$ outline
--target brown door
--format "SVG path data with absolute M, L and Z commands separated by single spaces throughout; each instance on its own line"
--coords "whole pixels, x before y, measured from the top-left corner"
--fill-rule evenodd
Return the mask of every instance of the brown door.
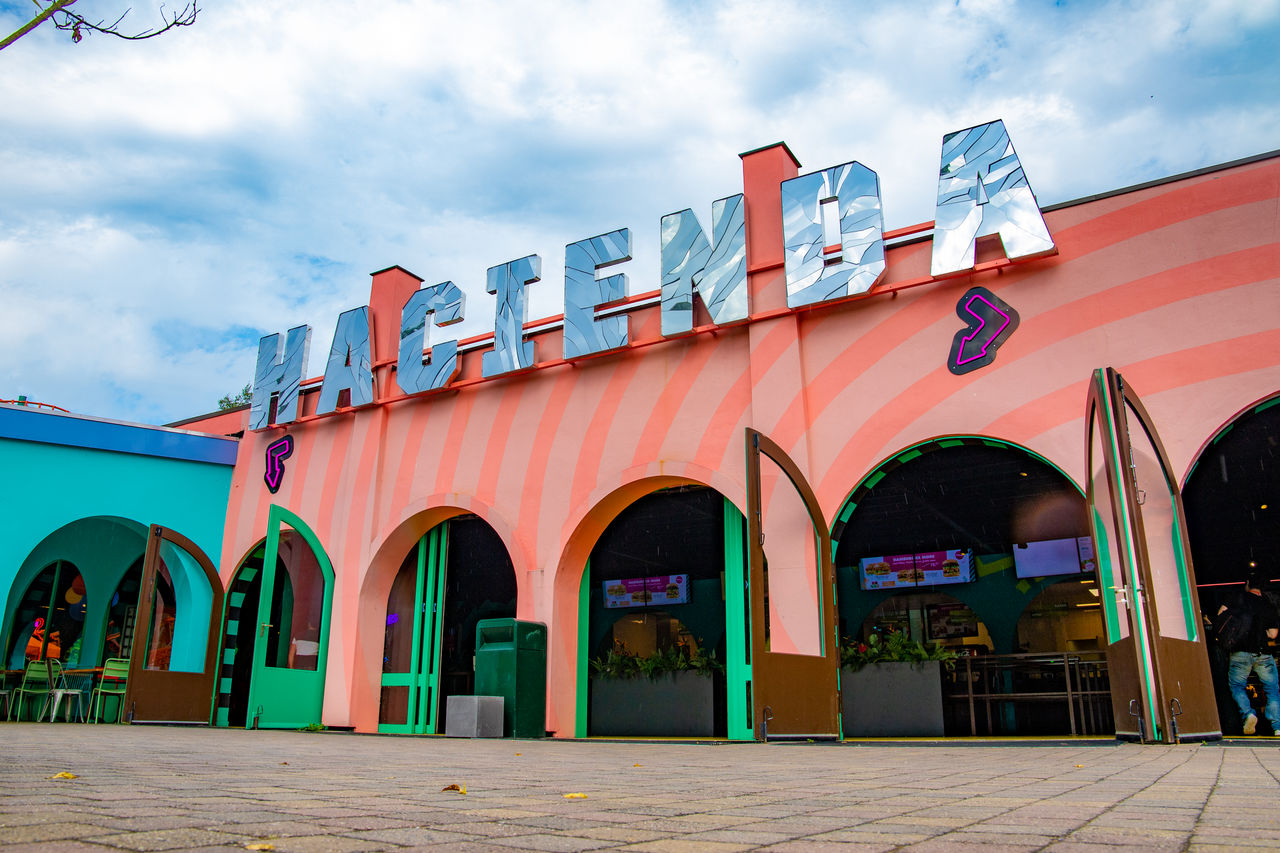
M 838 684 L 839 651 L 836 624 L 831 540 L 816 498 L 796 464 L 773 441 L 753 430 L 747 429 L 748 552 L 750 597 L 752 701 L 756 738 L 838 738 L 840 730 Z
M 149 529 L 139 599 L 139 631 L 132 650 L 125 705 L 132 722 L 209 723 L 224 594 L 221 582 L 210 560 L 192 541 L 173 531 L 153 525 Z
M 1088 497 L 1098 554 L 1099 578 L 1109 639 L 1108 656 L 1117 735 L 1156 742 L 1220 738 L 1220 732 L 1180 494 L 1167 454 L 1138 395 L 1113 368 L 1094 371 L 1087 412 Z

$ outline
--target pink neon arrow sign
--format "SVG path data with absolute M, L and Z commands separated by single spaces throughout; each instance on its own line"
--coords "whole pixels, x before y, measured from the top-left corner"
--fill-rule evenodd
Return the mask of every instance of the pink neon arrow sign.
M 974 287 L 965 293 L 957 304 L 957 315 L 968 323 L 966 328 L 956 332 L 947 364 L 952 373 L 959 375 L 981 368 L 993 362 L 998 349 L 1017 327 L 1019 320 L 1017 311 L 984 287 Z
M 265 452 L 265 466 L 264 481 L 272 494 L 277 493 L 282 483 L 285 471 L 284 460 L 290 457 L 294 449 L 294 442 L 291 435 L 286 435 L 268 445 Z

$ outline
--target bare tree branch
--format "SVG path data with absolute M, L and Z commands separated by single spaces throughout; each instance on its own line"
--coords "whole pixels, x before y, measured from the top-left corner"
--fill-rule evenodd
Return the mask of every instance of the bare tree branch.
M 31 21 L 0 42 L 0 50 L 4 49 L 46 21 L 52 19 L 56 28 L 70 32 L 72 41 L 78 44 L 87 34 L 100 33 L 127 40 L 140 40 L 152 38 L 177 27 L 189 26 L 195 23 L 199 10 L 195 0 L 185 4 L 178 12 L 166 13 L 164 5 L 160 5 L 160 15 L 163 25 L 158 28 L 148 29 L 132 33 L 122 31 L 119 27 L 132 9 L 127 9 L 113 22 L 107 23 L 105 19 L 94 22 L 68 9 L 77 0 L 52 0 L 47 7 L 41 5 L 42 0 L 33 0 L 39 12 Z
M 30 21 L 0 42 L 0 50 L 5 48 L 43 23 L 57 13 L 64 10 L 64 8 L 73 4 L 77 0 L 55 0 L 51 5 L 43 9 Z

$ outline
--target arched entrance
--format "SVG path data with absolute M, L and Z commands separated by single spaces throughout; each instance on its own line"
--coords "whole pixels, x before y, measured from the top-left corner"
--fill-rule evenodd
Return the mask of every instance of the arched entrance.
M 229 587 L 223 629 L 221 673 L 214 717 L 216 725 L 253 728 L 292 728 L 321 723 L 334 578 L 331 563 L 313 532 L 295 515 L 274 504 L 269 511 L 267 536 L 242 560 Z
M 613 519 L 595 542 L 583 578 L 579 619 L 587 626 L 580 652 L 590 674 L 583 685 L 588 713 L 584 735 L 751 736 L 748 697 L 742 696 L 730 722 L 728 688 L 726 663 L 740 662 L 743 652 L 729 652 L 735 638 L 742 650 L 746 645 L 744 586 L 744 519 L 737 509 L 717 492 L 704 486 L 683 486 L 651 492 L 630 504 Z
M 1045 459 L 1012 444 L 988 438 L 951 437 L 914 445 L 881 464 L 854 490 L 842 508 L 833 531 L 841 643 L 858 645 L 897 632 L 913 641 L 955 653 L 954 670 L 942 672 L 945 734 L 1113 734 L 1083 723 L 1078 669 L 1087 663 L 1093 688 L 1106 668 L 1104 634 L 1086 504 L 1078 486 Z M 1072 602 L 1071 612 L 1036 609 L 1056 624 L 1056 630 L 1030 638 L 1024 618 L 1030 604 L 1048 590 Z M 858 689 L 847 676 L 842 689 Z M 1044 726 L 1049 717 L 1062 723 Z
M 20 668 L 26 660 L 48 657 L 62 663 L 70 686 L 89 689 L 96 669 L 111 657 L 131 660 L 126 699 L 126 717 L 137 722 L 208 722 L 217 633 L 210 630 L 222 608 L 222 590 L 214 569 L 200 548 L 177 532 L 153 525 L 149 528 L 125 518 L 93 517 L 69 523 L 48 536 L 31 552 L 15 579 L 4 650 L 10 669 Z
M 108 617 L 118 593 L 133 594 L 124 604 L 137 610 L 137 583 L 129 591 L 125 576 L 132 570 L 140 580 L 140 569 L 147 542 L 147 527 L 127 519 L 99 516 L 72 521 L 49 534 L 29 552 L 15 575 L 7 601 L 4 655 L 8 669 L 22 668 L 25 659 L 48 656 L 58 659 L 66 668 L 91 668 L 99 665 L 107 655 Z
M 1280 395 L 1247 409 L 1218 430 L 1202 451 L 1191 470 L 1182 493 L 1190 548 L 1195 569 L 1201 613 L 1212 616 L 1238 592 L 1247 574 L 1262 569 L 1273 582 L 1280 580 Z M 1217 647 L 1210 633 L 1208 647 L 1216 700 L 1224 734 L 1240 734 L 1242 724 L 1226 683 L 1227 653 Z M 1267 593 L 1274 604 L 1280 604 L 1280 597 L 1275 589 Z
M 482 518 L 470 514 L 452 517 L 426 532 L 407 553 L 388 593 L 384 634 L 378 731 L 425 734 L 444 732 L 446 723 L 447 696 L 473 694 L 476 623 L 482 619 L 516 616 L 517 595 L 514 567 L 502 538 Z

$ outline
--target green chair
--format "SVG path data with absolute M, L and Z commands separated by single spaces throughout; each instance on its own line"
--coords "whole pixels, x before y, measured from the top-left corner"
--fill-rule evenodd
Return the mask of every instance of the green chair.
M 60 662 L 56 659 L 48 658 L 41 660 L 32 660 L 27 662 L 21 683 L 15 692 L 13 704 L 16 718 L 21 721 L 23 717 L 23 709 L 28 697 L 40 697 L 41 701 L 40 711 L 34 719 L 39 720 L 48 704 L 51 696 L 51 691 L 62 683 L 62 671 Z
M 104 696 L 116 696 L 118 703 L 117 723 L 123 718 L 124 702 L 130 663 L 129 659 L 119 658 L 106 659 L 97 685 L 91 694 L 90 700 L 91 712 L 90 721 L 95 723 L 100 722 Z

